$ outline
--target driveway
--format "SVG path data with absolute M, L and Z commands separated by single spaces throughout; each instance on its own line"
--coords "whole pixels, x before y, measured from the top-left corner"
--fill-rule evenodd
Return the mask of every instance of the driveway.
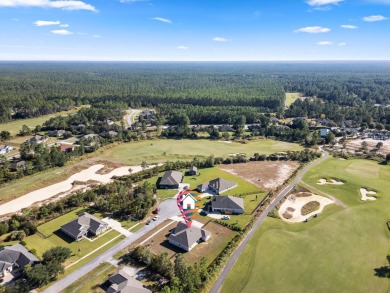
M 108 224 L 110 228 L 114 229 L 115 230 L 123 235 L 127 237 L 129 237 L 132 233 L 122 227 L 120 222 L 117 221 L 113 219 L 107 217 L 107 218 L 102 219 L 102 221 Z

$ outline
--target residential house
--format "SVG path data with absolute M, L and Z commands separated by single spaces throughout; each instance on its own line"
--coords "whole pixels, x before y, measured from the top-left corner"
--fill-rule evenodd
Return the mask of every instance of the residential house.
M 232 126 L 227 125 L 223 125 L 221 126 L 217 129 L 221 132 L 230 132 L 235 130 L 231 127 Z
M 19 160 L 21 161 L 11 161 L 10 165 L 10 169 L 13 171 L 18 171 L 16 170 L 23 168 L 21 169 L 25 169 L 26 165 L 26 162 L 23 160 Z
M 228 181 L 222 178 L 218 178 L 211 181 L 207 183 L 204 183 L 198 186 L 197 189 L 200 192 L 205 192 L 207 188 L 208 189 L 216 193 L 216 194 L 220 194 L 229 190 L 237 186 L 237 183 Z
M 269 121 L 270 123 L 275 125 L 276 124 L 279 122 L 279 119 L 275 117 L 270 117 Z
M 27 142 L 40 144 L 48 140 L 48 138 L 37 134 L 37 135 L 34 136 L 26 141 Z
M 178 188 L 180 183 L 182 182 L 183 176 L 182 172 L 178 171 L 169 171 L 165 172 L 159 184 L 159 187 L 162 189 L 176 189 Z
M 56 130 L 49 132 L 49 136 L 54 137 L 60 137 L 64 135 L 66 131 L 64 130 Z
M 60 152 L 65 153 L 69 153 L 75 150 L 75 146 L 71 145 L 67 145 L 61 144 L 61 145 L 57 147 Z
M 191 176 L 196 176 L 200 173 L 198 173 L 198 168 L 196 166 L 192 166 L 189 168 L 188 175 Z
M 78 241 L 82 240 L 83 237 L 89 234 L 96 236 L 100 234 L 108 228 L 108 224 L 104 222 L 98 218 L 90 214 L 85 212 L 86 213 L 81 214 L 78 218 L 62 226 L 60 230 L 75 240 Z
M 211 237 L 211 233 L 203 229 L 196 227 L 193 225 L 188 228 L 186 224 L 180 221 L 172 233 L 168 238 L 169 243 L 170 243 L 186 251 L 189 251 L 194 248 L 197 244 L 201 242 L 205 242 Z
M 8 145 L 0 145 L 0 155 L 4 155 L 12 151 L 13 149 L 13 147 Z
M 155 117 L 155 112 L 152 110 L 143 110 L 139 115 L 139 120 L 140 122 L 144 122 L 148 124 L 150 124 L 154 121 Z
M 0 277 L 4 277 L 8 273 L 13 271 L 22 270 L 26 265 L 33 264 L 39 262 L 38 258 L 29 252 L 25 247 L 20 244 L 15 244 L 11 246 L 6 246 L 0 249 Z
M 106 281 L 108 288 L 106 289 L 106 293 L 144 293 L 151 292 L 151 291 L 143 287 L 142 283 L 141 283 L 133 278 L 121 269 L 119 272 L 113 275 Z
M 214 212 L 219 212 L 227 214 L 243 214 L 244 212 L 244 202 L 242 198 L 230 196 L 214 196 L 213 200 L 211 202 L 211 210 Z
M 101 136 L 105 138 L 111 138 L 119 136 L 117 135 L 119 134 L 115 131 L 109 130 L 111 131 L 106 131 L 99 134 Z
M 326 128 L 323 128 L 319 130 L 320 137 L 327 137 L 330 131 L 330 130 Z
M 115 122 L 113 120 L 107 119 L 106 122 L 108 125 L 113 125 Z

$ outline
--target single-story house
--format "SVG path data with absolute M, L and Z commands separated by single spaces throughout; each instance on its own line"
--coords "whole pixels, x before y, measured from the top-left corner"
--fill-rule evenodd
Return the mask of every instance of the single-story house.
M 21 168 L 24 169 L 25 169 L 26 164 L 27 163 L 23 160 L 19 161 L 11 161 L 10 165 L 10 169 L 14 171 L 16 171 Z
M 6 274 L 16 270 L 22 270 L 26 265 L 33 264 L 39 262 L 38 258 L 29 252 L 25 247 L 20 244 L 13 244 L 15 245 L 3 247 L 0 251 L 0 277 L 4 277 Z
M 182 172 L 178 171 L 169 171 L 165 172 L 159 184 L 159 187 L 163 189 L 176 189 L 178 188 L 180 183 L 182 182 L 183 176 Z
M 70 145 L 65 145 L 63 144 L 57 147 L 60 152 L 65 153 L 69 153 L 73 151 L 74 151 L 75 147 L 76 146 Z
M 200 192 L 205 192 L 207 188 L 212 191 L 216 193 L 216 194 L 220 194 L 229 190 L 237 186 L 237 183 L 228 181 L 222 178 L 218 178 L 211 181 L 207 183 L 204 183 L 198 186 L 197 189 Z
M 62 226 L 60 230 L 75 240 L 78 241 L 82 240 L 82 238 L 88 234 L 91 234 L 95 236 L 100 234 L 108 228 L 108 224 L 104 222 L 98 218 L 90 214 L 85 212 L 86 213 L 81 214 L 78 218 Z
M 143 287 L 142 283 L 136 280 L 129 275 L 123 270 L 120 270 L 119 272 L 111 276 L 106 282 L 108 283 L 108 287 L 105 293 L 144 293 L 151 292 L 151 291 Z
M 91 139 L 99 137 L 97 134 L 86 134 L 88 135 L 84 135 L 83 138 L 87 139 Z
M 230 196 L 214 196 L 213 200 L 211 202 L 211 210 L 214 212 L 218 212 L 232 214 L 243 214 L 244 212 L 244 202 L 242 198 Z
M 49 134 L 49 136 L 54 137 L 60 137 L 64 135 L 66 131 L 64 130 L 53 130 L 55 131 L 51 131 Z
M 195 176 L 199 174 L 198 169 L 196 166 L 192 166 L 189 168 L 188 175 L 191 176 Z
M 201 242 L 205 242 L 211 237 L 211 233 L 203 229 L 194 226 L 192 225 L 189 229 L 184 222 L 179 222 L 173 232 L 168 238 L 169 243 L 170 243 L 186 251 L 189 251 L 194 248 L 197 244 Z
M 48 138 L 37 134 L 37 135 L 34 136 L 26 141 L 27 142 L 40 144 L 48 140 Z
M 12 151 L 13 149 L 13 147 L 8 145 L 0 145 L 0 154 L 3 155 L 8 153 Z
M 230 132 L 235 130 L 231 127 L 232 126 L 227 125 L 223 125 L 221 126 L 217 129 L 221 132 Z
M 320 128 L 319 134 L 320 132 L 320 137 L 327 137 L 330 131 L 329 129 L 325 128 L 321 129 Z

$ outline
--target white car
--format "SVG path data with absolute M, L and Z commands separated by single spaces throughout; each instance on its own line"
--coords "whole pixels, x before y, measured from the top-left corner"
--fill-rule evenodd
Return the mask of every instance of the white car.
M 230 218 L 230 216 L 226 215 L 221 218 L 223 220 L 229 220 Z
M 153 221 L 157 221 L 160 217 L 161 216 L 157 215 L 153 218 Z

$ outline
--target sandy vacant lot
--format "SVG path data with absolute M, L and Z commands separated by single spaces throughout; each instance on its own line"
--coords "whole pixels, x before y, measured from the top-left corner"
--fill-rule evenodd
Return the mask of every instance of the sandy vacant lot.
M 347 144 L 347 149 L 350 151 L 361 151 L 362 147 L 362 142 L 367 142 L 368 146 L 368 150 L 370 150 L 375 149 L 377 144 L 381 141 L 383 143 L 383 147 L 380 148 L 379 153 L 386 154 L 390 153 L 390 140 L 383 141 L 381 140 L 376 140 L 369 138 L 363 140 L 362 139 L 358 139 L 350 141 Z
M 298 168 L 299 164 L 298 162 L 286 161 L 263 161 L 259 162 L 252 162 L 236 164 L 224 165 L 220 165 L 219 167 L 224 170 L 237 176 L 242 178 L 263 189 L 267 191 L 273 190 L 282 185 L 285 180 L 289 178 L 294 171 Z

